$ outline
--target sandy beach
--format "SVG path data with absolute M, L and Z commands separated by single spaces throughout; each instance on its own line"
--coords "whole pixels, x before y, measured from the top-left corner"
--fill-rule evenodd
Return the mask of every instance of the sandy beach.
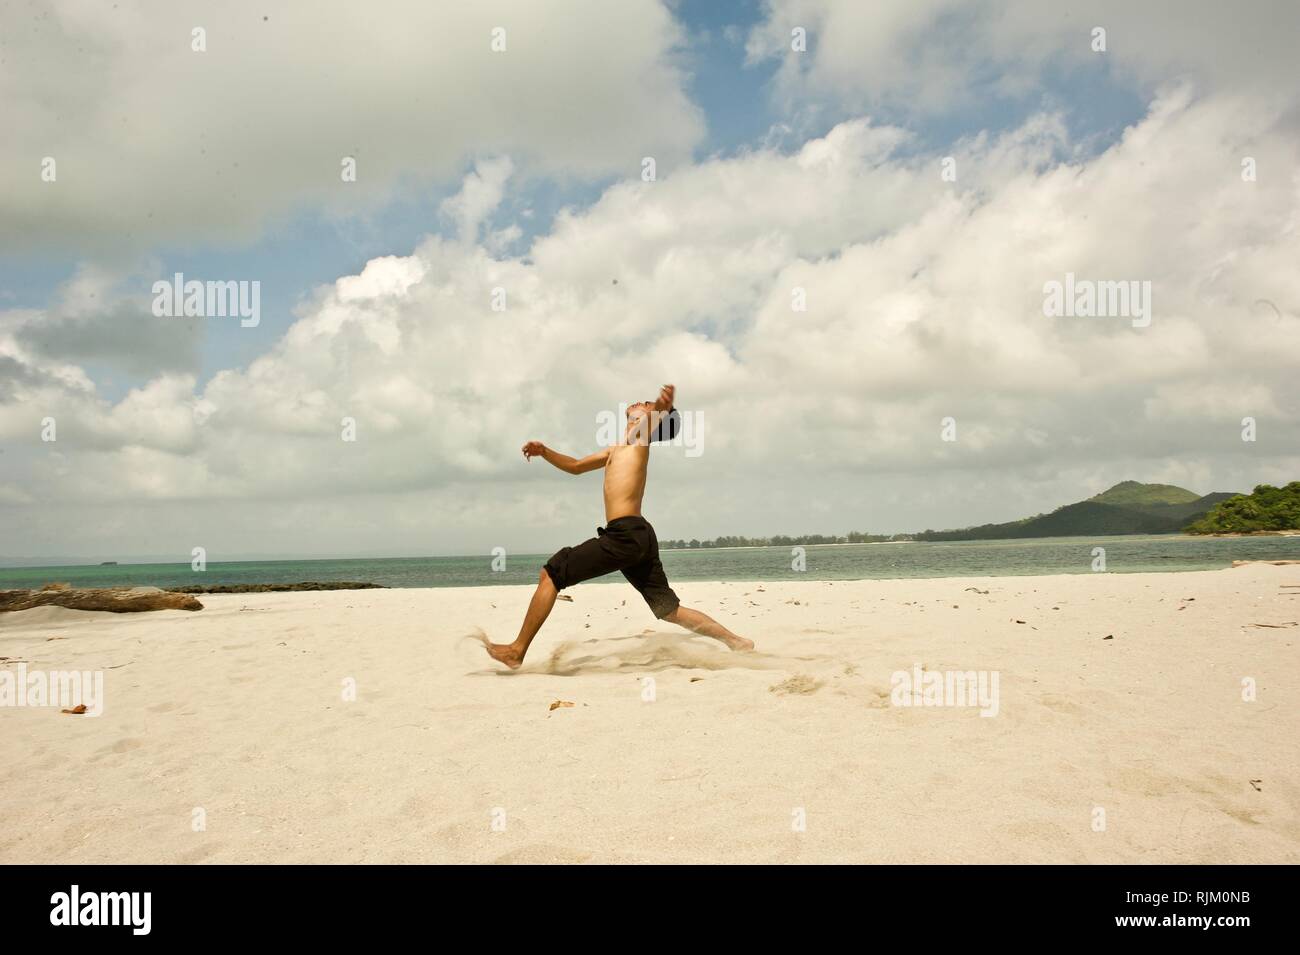
M 102 671 L 103 713 L 78 717 L 47 705 L 1 708 L 0 863 L 476 862 L 1300 863 L 1300 567 L 1252 565 L 1217 572 L 839 582 L 681 583 L 680 597 L 758 642 L 759 652 L 739 655 L 655 621 L 622 582 L 576 586 L 556 608 L 522 671 L 502 672 L 469 635 L 480 627 L 495 639 L 512 639 L 530 590 L 517 587 L 204 596 L 201 612 L 85 613 L 47 607 L 0 616 L 0 669 Z M 996 674 L 996 716 L 970 705 L 900 706 L 896 674 L 922 671 Z M 1253 681 L 1255 700 L 1243 700 L 1243 681 Z

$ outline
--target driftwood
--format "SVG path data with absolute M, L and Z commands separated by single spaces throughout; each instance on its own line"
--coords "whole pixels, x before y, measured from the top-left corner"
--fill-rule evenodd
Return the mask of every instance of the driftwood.
M 283 584 L 270 583 L 223 585 L 193 585 L 181 587 L 167 588 L 168 592 L 180 594 L 233 594 L 279 592 L 321 591 L 372 589 L 387 589 L 384 585 L 358 582 L 303 582 Z
M 174 609 L 195 611 L 203 609 L 203 605 L 193 596 L 163 591 L 153 588 L 117 589 L 86 589 L 59 588 L 35 591 L 23 590 L 0 591 L 0 612 L 25 610 L 43 606 L 57 606 L 71 609 L 91 611 L 106 611 L 118 613 Z

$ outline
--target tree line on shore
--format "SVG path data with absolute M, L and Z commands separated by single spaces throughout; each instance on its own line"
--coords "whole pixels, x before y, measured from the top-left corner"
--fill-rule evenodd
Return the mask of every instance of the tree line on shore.
M 842 536 L 828 535 L 803 535 L 793 536 L 779 535 L 767 537 L 722 536 L 712 540 L 684 539 L 661 541 L 659 545 L 661 549 L 696 549 L 779 546 L 862 543 L 912 540 L 914 536 L 905 534 L 886 535 L 855 531 Z
M 1258 485 L 1251 494 L 1214 493 L 1200 497 L 1181 488 L 1125 482 L 1089 500 L 1060 508 L 1050 514 L 1008 523 L 939 531 L 928 529 L 917 533 L 880 534 L 856 531 L 843 535 L 779 535 L 768 537 L 724 536 L 712 540 L 684 539 L 660 541 L 661 549 L 692 549 L 868 543 L 910 541 L 944 541 L 1056 536 L 1086 536 L 1164 533 L 1214 534 L 1265 533 L 1300 530 L 1300 480 L 1281 487 Z M 1162 493 L 1149 504 L 1139 495 L 1157 487 Z M 1179 492 L 1189 500 L 1168 497 L 1170 492 Z

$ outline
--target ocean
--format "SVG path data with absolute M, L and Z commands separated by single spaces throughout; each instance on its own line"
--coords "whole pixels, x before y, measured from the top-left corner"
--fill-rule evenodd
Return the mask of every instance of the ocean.
M 660 552 L 670 581 L 786 580 L 803 579 L 834 580 L 1038 575 L 1094 572 L 1094 548 L 1105 548 L 1105 571 L 1122 573 L 1212 570 L 1229 567 L 1233 560 L 1300 559 L 1300 537 L 1216 538 L 1164 535 L 988 541 L 885 543 L 805 546 L 805 570 L 793 570 L 794 558 L 789 547 L 678 550 Z M 390 587 L 455 587 L 534 583 L 547 554 L 507 554 L 504 571 L 493 571 L 491 554 L 479 556 L 210 562 L 204 572 L 194 572 L 188 563 L 133 564 L 15 568 L 0 569 L 0 589 L 38 588 L 54 581 L 82 587 L 219 585 L 223 584 L 349 581 L 375 583 Z M 621 582 L 619 574 L 607 579 Z

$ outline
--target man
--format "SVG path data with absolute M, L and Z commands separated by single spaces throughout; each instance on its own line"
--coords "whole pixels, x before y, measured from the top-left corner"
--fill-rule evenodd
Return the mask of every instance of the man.
M 528 461 L 537 456 L 567 473 L 577 475 L 604 467 L 604 498 L 607 526 L 598 530 L 598 536 L 575 547 L 564 547 L 549 559 L 539 574 L 539 581 L 516 640 L 510 644 L 486 644 L 489 655 L 514 670 L 521 666 L 530 644 L 551 611 L 560 589 L 619 570 L 642 595 L 656 617 L 725 643 L 732 650 L 752 650 L 754 645 L 750 640 L 738 636 L 703 613 L 682 606 L 670 587 L 659 558 L 656 534 L 641 514 L 651 442 L 673 411 L 674 385 L 664 385 L 656 402 L 637 402 L 628 409 L 624 441 L 578 460 L 556 452 L 537 441 L 527 442 L 521 450 Z

